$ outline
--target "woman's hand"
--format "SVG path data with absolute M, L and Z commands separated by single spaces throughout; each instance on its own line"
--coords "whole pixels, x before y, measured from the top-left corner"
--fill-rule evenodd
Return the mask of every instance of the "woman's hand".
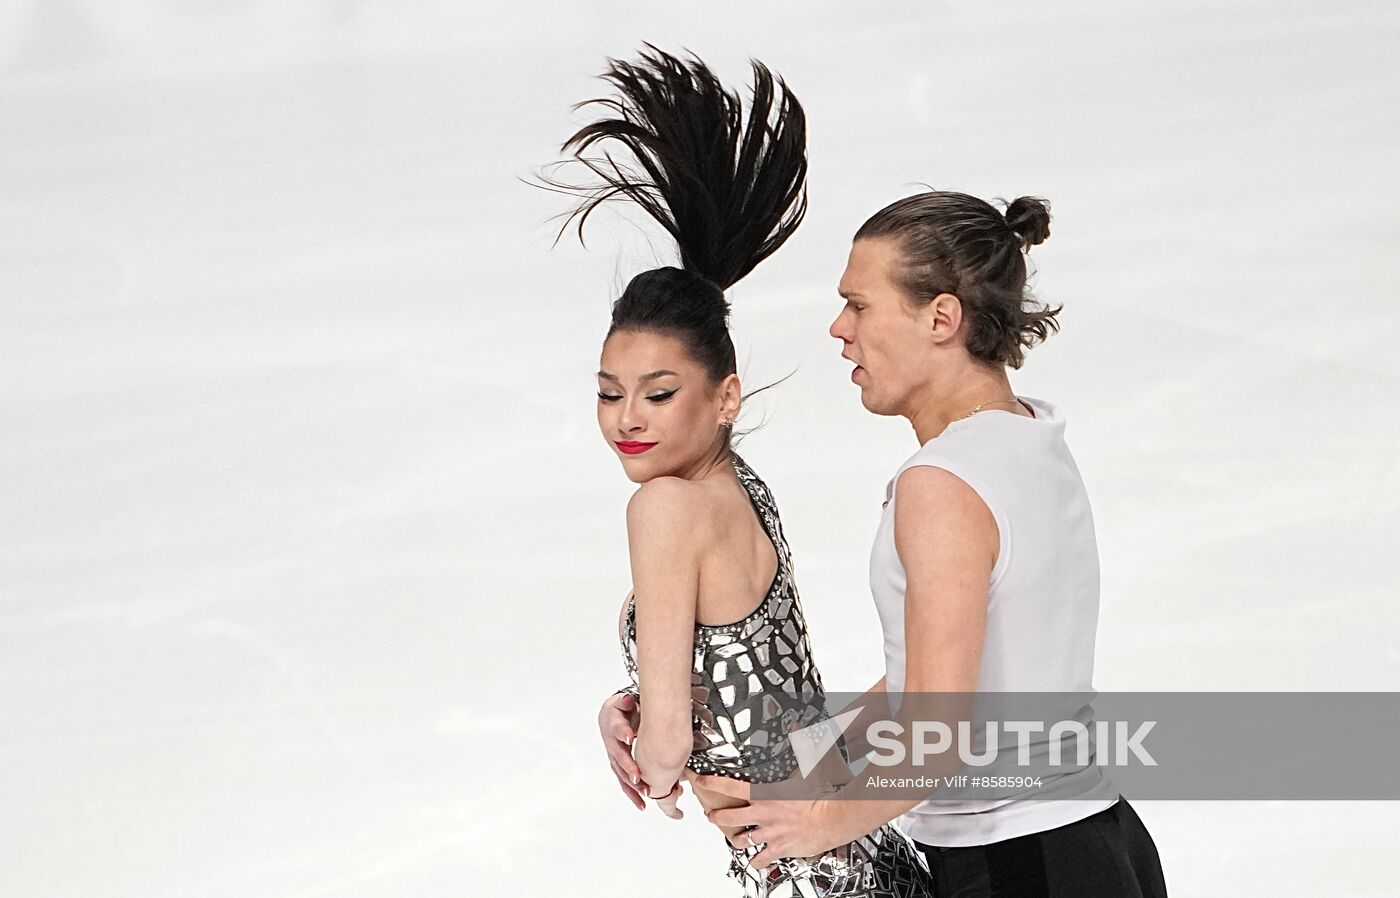
M 677 781 L 670 793 L 665 796 L 654 799 L 662 812 L 672 819 L 683 819 L 683 812 L 676 806 L 684 791 L 681 781 Z
M 639 771 L 631 753 L 631 746 L 635 739 L 639 723 L 639 714 L 634 695 L 626 692 L 619 692 L 611 696 L 603 703 L 598 719 L 600 733 L 613 772 L 626 796 L 640 810 L 645 810 L 646 786 L 641 782 Z

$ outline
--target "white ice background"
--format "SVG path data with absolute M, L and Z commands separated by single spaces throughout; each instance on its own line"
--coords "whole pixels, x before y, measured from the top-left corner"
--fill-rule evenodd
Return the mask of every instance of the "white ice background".
M 1033 251 L 1038 295 L 1064 307 L 1063 328 L 1012 374 L 1016 391 L 1058 403 L 1094 505 L 1104 572 L 1096 686 L 1102 690 L 1400 690 L 1400 296 L 1400 8 L 1385 2 L 770 3 L 0 0 L 0 894 L 10 898 L 261 898 L 731 894 L 722 844 L 697 812 L 679 824 L 627 805 L 608 773 L 593 726 L 598 701 L 624 680 L 614 627 L 628 578 L 622 512 L 630 487 L 595 429 L 592 376 L 611 301 L 632 273 L 672 260 L 656 232 L 601 213 L 587 249 L 551 238 L 561 199 L 520 183 L 582 119 L 568 105 L 599 93 L 604 57 L 630 55 L 646 40 L 698 52 L 735 82 L 755 55 L 789 79 L 810 114 L 811 215 L 792 242 L 734 290 L 734 330 L 747 386 L 797 374 L 746 408 L 744 453 L 778 496 L 820 667 L 831 689 L 860 689 L 880 675 L 879 632 L 863 575 L 886 478 L 916 445 L 907 424 L 864 414 L 827 327 L 851 233 L 869 213 L 925 182 L 993 198 L 1041 193 L 1054 204 L 1053 238 Z M 1176 896 L 1395 896 L 1400 807 L 1395 802 L 1140 802 Z

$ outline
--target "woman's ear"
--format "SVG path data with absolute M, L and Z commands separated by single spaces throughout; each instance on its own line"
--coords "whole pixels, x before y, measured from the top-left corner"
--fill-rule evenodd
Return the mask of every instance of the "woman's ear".
M 721 383 L 719 389 L 720 406 L 719 411 L 720 415 L 718 424 L 732 423 L 737 417 L 740 410 L 742 395 L 740 380 L 736 374 L 729 374 Z

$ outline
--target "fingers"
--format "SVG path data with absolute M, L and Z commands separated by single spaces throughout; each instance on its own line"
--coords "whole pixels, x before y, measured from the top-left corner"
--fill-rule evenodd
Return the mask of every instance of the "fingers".
M 624 715 L 631 722 L 634 730 L 640 715 L 640 710 L 637 704 L 636 697 L 630 693 L 622 693 L 619 700 L 615 705 Z
M 605 740 L 605 749 L 610 762 L 620 777 L 630 780 L 634 784 L 640 782 L 639 769 L 626 745 L 618 740 Z
M 605 709 L 604 716 L 600 717 L 599 724 L 605 750 L 615 774 L 625 786 L 629 783 L 635 785 L 639 780 L 639 772 L 631 755 L 630 743 L 634 737 L 624 718 L 615 712 Z
M 605 735 L 620 740 L 629 745 L 635 738 L 636 731 L 639 725 L 640 715 L 633 696 L 629 693 L 620 693 L 610 697 L 603 703 L 598 716 L 600 731 Z
M 745 801 L 750 801 L 750 784 L 746 781 L 734 779 L 735 778 L 707 774 L 696 777 L 694 781 L 695 786 Z
M 670 801 L 677 801 L 684 793 L 684 789 L 681 781 L 677 781 L 669 791 L 663 795 L 658 794 L 654 795 L 650 794 L 650 787 L 644 782 L 640 783 L 639 787 L 645 795 L 659 802 Z
M 619 713 L 612 713 L 606 720 L 603 730 L 607 736 L 629 748 L 636 738 L 636 728 L 633 722 L 627 717 Z
M 626 719 L 616 708 L 617 695 L 604 702 L 599 718 L 600 731 L 610 766 L 621 788 L 631 803 L 641 811 L 645 811 L 645 798 L 637 787 L 640 782 L 639 772 L 631 756 L 629 744 L 632 738 L 626 725 Z M 630 699 L 630 694 L 623 693 L 620 697 Z
M 765 869 L 780 857 L 774 846 L 765 844 L 765 838 L 757 827 L 726 835 L 727 840 L 732 847 L 741 849 L 762 848 L 749 862 L 754 868 Z
M 631 765 L 631 758 L 626 758 L 631 770 L 621 765 L 610 757 L 610 764 L 612 771 L 624 792 L 639 810 L 645 810 L 645 784 L 641 783 L 640 777 L 634 765 Z
M 629 745 L 635 739 L 636 729 L 633 718 L 637 717 L 636 712 L 628 713 L 615 707 L 608 707 L 599 717 L 600 728 L 604 734 Z
M 645 811 L 645 801 L 633 787 L 627 782 L 619 778 L 618 782 L 624 793 L 638 810 Z
M 753 819 L 753 813 L 750 807 L 744 807 L 715 809 L 706 811 L 706 817 L 713 824 L 723 827 L 741 827 L 756 825 L 758 821 Z
M 628 784 L 640 794 L 645 785 L 640 778 L 639 771 L 629 757 L 624 764 L 610 757 L 611 766 L 614 773 L 620 782 Z
M 612 712 L 619 710 L 626 712 L 635 708 L 635 698 L 630 692 L 617 692 L 605 699 L 601 707 L 600 716 L 604 716 Z
M 605 750 L 610 760 L 628 769 L 629 773 L 637 771 L 636 765 L 627 744 L 617 739 L 607 739 L 605 743 Z
M 640 711 L 636 704 L 635 697 L 629 693 L 623 693 L 615 706 L 620 713 L 620 717 L 625 721 L 628 732 L 633 738 L 640 719 Z M 626 741 L 630 742 L 631 738 Z
M 683 781 L 678 780 L 666 795 L 655 798 L 661 810 L 669 817 L 673 819 L 683 819 L 684 814 L 677 806 L 678 801 L 684 794 Z

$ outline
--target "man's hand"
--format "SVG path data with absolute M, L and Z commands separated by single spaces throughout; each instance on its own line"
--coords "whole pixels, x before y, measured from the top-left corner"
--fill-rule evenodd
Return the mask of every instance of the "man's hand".
M 639 724 L 639 714 L 634 696 L 625 692 L 619 692 L 609 697 L 603 704 L 598 717 L 600 734 L 613 771 L 625 795 L 640 810 L 645 810 L 646 786 L 641 782 L 638 769 L 631 754 L 631 749 Z
M 695 787 L 708 789 L 749 803 L 740 807 L 714 809 L 705 813 L 710 822 L 722 827 L 750 827 L 747 832 L 726 838 L 736 847 L 764 844 L 763 850 L 749 861 L 756 868 L 763 869 L 781 858 L 815 856 L 841 843 L 830 836 L 823 815 L 825 802 L 817 800 L 751 800 L 749 783 L 722 776 L 706 775 L 695 778 Z

